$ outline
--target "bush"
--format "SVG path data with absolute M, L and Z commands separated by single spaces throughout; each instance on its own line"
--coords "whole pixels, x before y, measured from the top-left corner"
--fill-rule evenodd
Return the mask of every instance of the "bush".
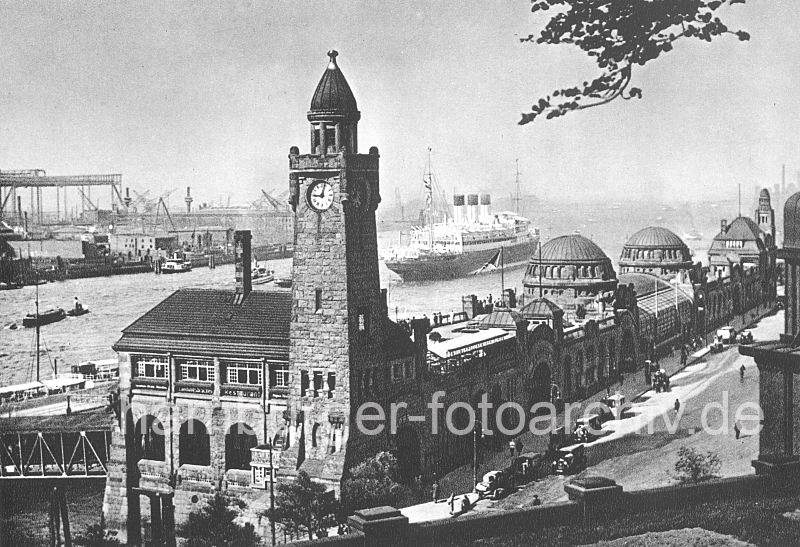
M 400 483 L 399 468 L 397 460 L 393 454 L 384 451 L 361 463 L 353 468 L 342 486 L 342 496 L 345 512 L 350 515 L 355 510 L 383 505 L 398 506 L 401 500 L 409 496 L 409 489 Z
M 190 513 L 188 521 L 178 528 L 178 535 L 188 539 L 186 546 L 191 547 L 252 547 L 258 545 L 259 539 L 252 524 L 248 523 L 241 525 L 234 521 L 245 506 L 244 502 L 230 500 L 218 492 L 204 507 L 197 511 Z
M 85 533 L 74 538 L 74 544 L 86 547 L 111 547 L 121 545 L 121 543 L 116 539 L 115 534 L 110 533 L 105 531 L 102 524 L 88 526 Z
M 676 478 L 682 483 L 697 483 L 719 477 L 719 471 L 721 467 L 721 461 L 718 455 L 713 452 L 701 453 L 692 448 L 683 446 L 679 450 L 678 455 L 678 459 L 675 464 Z
M 333 491 L 329 491 L 323 484 L 313 481 L 306 472 L 300 470 L 294 481 L 279 483 L 275 501 L 275 510 L 268 509 L 265 513 L 269 519 L 281 524 L 284 529 L 293 538 L 298 537 L 302 534 L 307 534 L 310 539 L 327 535 L 327 529 L 336 525 L 335 515 L 338 511 L 339 505 L 333 495 Z

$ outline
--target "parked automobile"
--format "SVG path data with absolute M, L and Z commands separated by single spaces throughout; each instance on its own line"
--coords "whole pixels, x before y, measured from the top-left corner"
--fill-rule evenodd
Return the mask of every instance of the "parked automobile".
M 555 473 L 564 475 L 577 473 L 585 469 L 586 465 L 585 448 L 583 444 L 577 444 L 561 448 L 557 453 L 553 463 L 553 468 Z
M 544 454 L 529 452 L 513 459 L 510 467 L 515 474 L 516 482 L 520 484 L 536 480 L 548 474 L 549 468 Z
M 623 412 L 624 414 L 625 400 L 626 402 L 625 396 L 618 392 L 607 397 L 602 398 L 600 402 L 603 403 L 608 410 L 600 414 L 601 420 L 606 421 L 612 419 L 621 419 Z
M 478 494 L 479 498 L 495 499 L 499 499 L 510 493 L 511 485 L 509 470 L 501 471 L 494 470 L 485 474 L 482 479 L 474 488 L 474 492 Z
M 753 335 L 751 330 L 745 330 L 739 334 L 738 339 L 738 344 L 752 344 L 754 340 Z
M 576 419 L 575 425 L 572 434 L 572 438 L 574 442 L 585 443 L 590 442 L 598 438 L 597 432 L 599 432 L 602 428 L 602 421 L 600 415 L 596 414 L 590 417 L 584 417 Z
M 654 388 L 657 393 L 662 392 L 670 392 L 670 379 L 665 370 L 664 369 L 660 369 L 654 373 L 652 379 L 652 384 Z
M 736 341 L 736 333 L 735 329 L 731 326 L 724 326 L 716 331 L 716 337 L 721 338 L 722 344 L 734 344 Z

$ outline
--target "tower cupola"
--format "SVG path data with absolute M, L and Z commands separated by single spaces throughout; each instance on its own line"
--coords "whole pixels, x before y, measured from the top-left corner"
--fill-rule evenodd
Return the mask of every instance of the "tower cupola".
M 313 95 L 308 115 L 308 119 L 311 124 L 311 153 L 320 155 L 335 154 L 342 152 L 357 153 L 357 126 L 360 116 L 355 97 L 337 63 L 338 51 L 332 50 L 328 52 L 329 63 Z

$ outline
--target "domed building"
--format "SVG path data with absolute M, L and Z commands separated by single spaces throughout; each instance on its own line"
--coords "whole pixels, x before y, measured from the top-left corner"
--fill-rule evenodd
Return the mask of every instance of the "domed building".
M 545 297 L 566 310 L 575 310 L 579 303 L 589 307 L 597 297 L 614 291 L 617 285 L 616 275 L 610 259 L 597 244 L 582 235 L 572 234 L 557 237 L 542 245 L 541 251 L 533 254 L 523 279 L 524 291 L 527 299 Z
M 623 248 L 619 263 L 621 273 L 647 273 L 660 276 L 673 276 L 677 272 L 685 271 L 692 268 L 692 260 L 691 253 L 687 245 L 674 232 L 662 227 L 651 226 L 638 231 L 630 237 Z

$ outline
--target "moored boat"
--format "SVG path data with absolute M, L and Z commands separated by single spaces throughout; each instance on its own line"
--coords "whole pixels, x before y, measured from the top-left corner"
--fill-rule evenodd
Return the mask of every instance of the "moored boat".
M 449 215 L 445 205 L 437 205 L 436 198 L 442 194 L 429 167 L 424 179 L 424 184 L 428 193 L 424 226 L 413 227 L 404 246 L 389 250 L 383 257 L 386 266 L 406 281 L 421 281 L 451 279 L 492 270 L 484 267 L 502 250 L 506 268 L 527 263 L 539 240 L 538 230 L 531 228 L 531 221 L 515 212 L 505 211 L 495 213 L 491 211 L 491 196 L 487 194 L 471 194 L 467 196 L 456 194 L 453 198 L 453 216 Z
M 29 328 L 48 324 L 63 320 L 66 316 L 65 311 L 61 308 L 55 308 L 46 310 L 37 314 L 28 314 L 22 321 L 24 327 Z
M 274 272 L 262 266 L 257 266 L 252 269 L 252 276 L 251 281 L 253 285 L 259 284 L 263 284 L 271 282 L 274 280 Z
M 165 274 L 180 273 L 187 272 L 192 270 L 192 265 L 190 261 L 171 259 L 165 262 L 161 267 L 161 273 Z

